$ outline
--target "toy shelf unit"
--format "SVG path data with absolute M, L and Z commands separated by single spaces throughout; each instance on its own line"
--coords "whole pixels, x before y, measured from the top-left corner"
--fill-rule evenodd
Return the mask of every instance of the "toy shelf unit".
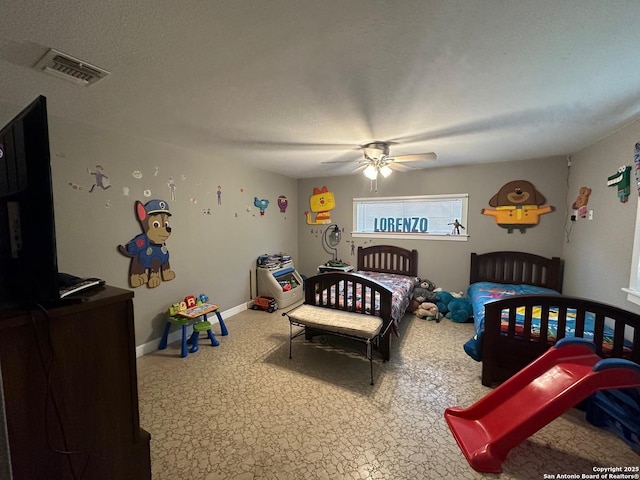
M 300 275 L 295 269 L 289 256 L 284 256 L 285 261 L 273 261 L 279 256 L 268 256 L 271 260 L 267 263 L 261 262 L 262 256 L 258 258 L 256 274 L 257 291 L 258 295 L 271 296 L 275 299 L 279 308 L 283 308 L 303 299 L 304 297 L 302 290 L 303 281 Z

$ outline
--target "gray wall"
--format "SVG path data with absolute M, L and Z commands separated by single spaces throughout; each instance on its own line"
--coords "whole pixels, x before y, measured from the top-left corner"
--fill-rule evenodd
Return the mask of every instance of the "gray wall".
M 82 276 L 100 276 L 112 285 L 127 288 L 129 260 L 116 252 L 116 246 L 127 242 L 140 232 L 133 208 L 134 200 L 169 199 L 168 176 L 176 178 L 176 200 L 171 202 L 173 232 L 167 243 L 177 278 L 155 289 L 135 288 L 136 342 L 138 346 L 159 339 L 167 306 L 188 294 L 205 292 L 225 310 L 242 304 L 249 299 L 249 278 L 259 254 L 284 251 L 292 255 L 299 271 L 307 277 L 315 273 L 317 266 L 330 258 L 321 248 L 321 226 L 307 225 L 304 215 L 314 188 L 326 185 L 336 196 L 336 208 L 331 212 L 332 220 L 346 229 L 338 257 L 355 263 L 350 251 L 353 197 L 459 193 L 469 193 L 468 242 L 397 240 L 393 243 L 419 250 L 419 274 L 454 292 L 467 289 L 470 251 L 523 250 L 547 256 L 560 255 L 565 259 L 565 294 L 583 295 L 638 311 L 620 289 L 628 284 L 637 199 L 633 191 L 627 204 L 619 203 L 614 187 L 606 187 L 606 180 L 621 164 L 633 165 L 633 148 L 640 135 L 640 121 L 573 155 L 570 169 L 563 156 L 516 162 L 429 169 L 405 173 L 396 172 L 387 179 L 379 179 L 377 192 L 370 191 L 370 182 L 359 173 L 347 176 L 296 180 L 251 168 L 229 158 L 208 158 L 184 149 L 120 135 L 53 117 L 50 122 L 59 269 Z M 547 198 L 547 203 L 556 206 L 555 212 L 541 216 L 539 225 L 510 234 L 481 212 L 492 195 L 508 180 L 529 179 Z M 568 221 L 571 206 L 582 184 L 594 189 L 588 207 L 594 210 L 594 220 Z M 88 191 L 95 179 L 88 171 L 102 164 L 112 186 L 109 190 Z M 20 108 L 0 104 L 0 122 L 7 122 Z M 271 204 L 263 217 L 253 205 L 254 197 L 270 199 Z M 289 199 L 288 211 L 282 215 L 275 203 L 281 194 Z M 388 240 L 355 239 L 355 245 L 384 244 Z M 222 185 L 222 205 L 216 205 L 216 186 Z M 142 180 L 131 176 L 134 170 L 142 171 Z M 151 197 L 145 198 L 143 192 L 151 189 Z M 202 214 L 207 207 L 213 214 Z
M 250 274 L 255 268 L 255 260 L 260 254 L 286 251 L 297 261 L 297 180 L 244 166 L 232 159 L 203 157 L 190 151 L 96 129 L 49 115 L 49 124 L 59 270 L 80 276 L 98 276 L 117 287 L 128 288 L 129 259 L 117 252 L 116 247 L 133 239 L 141 230 L 134 212 L 134 202 L 162 198 L 170 203 L 172 232 L 167 242 L 172 270 L 176 271 L 176 278 L 153 289 L 142 286 L 134 289 L 136 345 L 140 346 L 159 339 L 165 322 L 167 308 L 187 295 L 205 293 L 224 310 L 242 305 L 249 300 Z M 102 165 L 111 185 L 107 191 L 97 188 L 89 194 L 96 165 Z M 9 120 L 21 109 L 0 104 L 0 124 Z M 263 217 L 254 205 L 254 196 L 271 202 Z M 288 197 L 289 205 L 286 213 L 280 213 L 276 202 L 279 195 Z M 170 175 L 176 180 L 176 200 L 171 202 L 168 181 Z M 222 186 L 222 205 L 217 205 L 217 185 Z M 137 170 L 142 171 L 142 179 L 135 179 L 131 173 Z M 151 191 L 151 197 L 143 196 L 146 189 Z M 128 196 L 124 194 L 123 188 L 129 188 Z M 202 214 L 208 208 L 212 215 Z
M 628 287 L 638 198 L 634 168 L 631 173 L 631 195 L 626 203 L 619 202 L 617 195 L 617 187 L 607 187 L 607 180 L 620 166 L 627 165 L 634 167 L 634 146 L 640 139 L 640 122 L 636 122 L 572 156 L 572 165 L 569 178 L 568 200 L 570 204 L 577 198 L 581 185 L 593 189 L 587 206 L 594 211 L 593 220 L 579 219 L 573 224 L 569 223 L 567 229 L 570 233 L 565 241 L 562 254 L 565 259 L 565 290 L 567 294 L 583 296 L 615 305 L 640 314 L 640 307 L 626 300 L 626 293 L 621 291 L 621 287 Z
M 318 265 L 331 258 L 321 246 L 321 226 L 307 225 L 304 216 L 304 211 L 309 210 L 309 199 L 315 187 L 327 186 L 334 194 L 337 206 L 331 213 L 331 219 L 346 230 L 339 248 L 339 257 L 354 264 L 357 259 L 350 253 L 350 241 L 354 241 L 355 245 L 386 244 L 391 243 L 407 248 L 416 248 L 419 252 L 419 275 L 428 278 L 447 291 L 465 291 L 468 285 L 470 253 L 503 250 L 526 251 L 546 256 L 558 256 L 562 254 L 563 228 L 565 216 L 567 169 L 564 156 L 526 161 L 445 168 L 434 168 L 404 173 L 394 172 L 388 179 L 379 179 L 377 192 L 370 192 L 370 182 L 360 173 L 347 176 L 299 180 L 298 186 L 298 215 L 301 219 L 298 224 L 300 272 L 308 276 L 314 274 Z M 396 240 L 352 238 L 350 234 L 352 226 L 352 199 L 361 197 L 434 194 L 469 193 L 469 214 L 467 231 L 471 235 L 467 242 L 423 240 Z M 488 201 L 506 182 L 519 179 L 528 180 L 547 198 L 547 203 L 556 207 L 556 211 L 541 216 L 539 224 L 527 229 L 523 235 L 517 230 L 510 234 L 496 224 L 493 218 L 481 214 L 482 208 L 489 208 Z

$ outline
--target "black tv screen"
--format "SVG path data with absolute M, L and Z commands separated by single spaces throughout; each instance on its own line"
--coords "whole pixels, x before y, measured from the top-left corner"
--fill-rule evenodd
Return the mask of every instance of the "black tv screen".
M 46 97 L 40 96 L 0 130 L 0 302 L 3 306 L 17 304 L 40 304 L 57 300 L 59 295 L 54 212 Z

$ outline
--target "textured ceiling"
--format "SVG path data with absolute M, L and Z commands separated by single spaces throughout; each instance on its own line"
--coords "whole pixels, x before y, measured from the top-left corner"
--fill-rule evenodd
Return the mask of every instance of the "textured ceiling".
M 454 1 L 402 0 L 246 1 L 70 0 L 64 1 L 4 0 L 0 33 L 0 112 L 13 115 L 39 94 L 46 95 L 50 114 L 201 152 L 213 162 L 222 158 L 245 162 L 296 178 L 345 174 L 353 171 L 362 155 L 357 146 L 375 140 L 392 140 L 391 154 L 437 152 L 438 159 L 427 164 L 434 167 L 533 158 L 574 153 L 640 117 L 640 38 L 637 31 L 640 2 L 618 0 Z M 44 74 L 31 67 L 51 47 L 110 71 L 111 75 L 92 86 L 82 87 Z

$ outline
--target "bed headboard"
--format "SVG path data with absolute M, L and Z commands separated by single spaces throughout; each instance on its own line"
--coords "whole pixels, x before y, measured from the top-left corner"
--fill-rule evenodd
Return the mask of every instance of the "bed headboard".
M 395 246 L 387 245 L 373 245 L 375 246 L 363 247 L 359 246 L 357 253 L 357 270 L 391 273 L 412 276 L 417 276 L 418 266 L 417 257 L 418 253 L 416 249 L 410 250 Z
M 523 284 L 534 285 L 553 289 L 561 293 L 563 281 L 563 263 L 561 258 L 557 257 L 548 258 L 524 252 L 503 251 L 481 254 L 471 253 L 470 283 L 481 281 L 486 281 L 509 284 Z

